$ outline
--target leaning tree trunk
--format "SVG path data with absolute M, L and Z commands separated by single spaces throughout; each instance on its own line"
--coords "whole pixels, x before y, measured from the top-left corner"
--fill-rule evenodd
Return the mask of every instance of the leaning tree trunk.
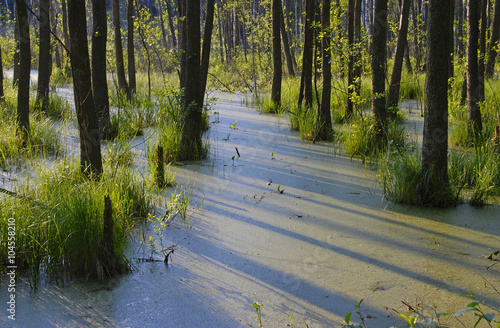
M 134 0 L 128 0 L 127 15 L 127 47 L 128 59 L 129 91 L 129 97 L 133 96 L 136 92 L 136 78 L 135 59 L 134 36 Z
M 38 79 L 37 96 L 36 102 L 44 112 L 48 109 L 49 86 L 50 82 L 50 70 L 52 57 L 50 51 L 50 35 L 49 26 L 50 22 L 49 11 L 50 7 L 49 4 L 49 0 L 40 0 L 40 11 L 39 15 L 40 23 L 39 21 L 40 29 L 39 27 L 40 34 L 39 57 Z
M 73 79 L 77 117 L 80 139 L 80 162 L 81 170 L 87 177 L 95 179 L 101 175 L 103 170 L 100 143 L 100 134 L 97 115 L 94 104 L 91 81 L 91 73 L 88 46 L 87 37 L 86 14 L 85 2 L 80 0 L 68 0 L 68 17 L 70 40 L 70 47 L 71 51 L 70 56 Z
M 271 99 L 275 107 L 279 107 L 281 104 L 281 95 L 282 73 L 282 57 L 281 44 L 280 31 L 281 11 L 281 0 L 272 0 L 272 34 L 273 42 L 272 40 L 273 49 L 273 75 L 272 84 Z
M 166 32 L 163 14 L 163 12 L 161 0 L 157 0 L 158 12 L 158 14 L 160 18 L 160 25 L 162 34 L 162 38 L 164 46 L 167 50 L 168 46 Z
M 386 59 L 387 25 L 388 27 L 387 18 L 387 0 L 375 0 L 374 5 L 375 6 L 374 13 L 373 31 L 372 58 L 372 109 L 376 124 L 376 131 L 377 143 L 381 146 L 383 143 L 385 133 L 387 118 L 387 111 L 385 95 L 386 65 Z M 408 2 L 407 0 L 402 1 Z
M 407 38 L 409 14 L 411 0 L 403 0 L 399 26 L 399 33 L 397 42 L 391 79 L 387 100 L 387 108 L 393 116 L 395 116 L 399 101 L 400 85 L 405 51 L 407 44 Z
M 332 84 L 331 61 L 331 51 L 330 46 L 331 40 L 330 17 L 330 0 L 323 0 L 322 15 L 322 31 L 323 35 L 322 42 L 323 86 L 322 96 L 318 114 L 319 122 L 318 120 L 319 127 L 318 134 L 318 138 L 322 140 L 327 140 L 331 139 L 332 125 L 330 105 Z
M 485 69 L 485 77 L 490 78 L 493 76 L 495 63 L 497 54 L 496 47 L 500 38 L 500 0 L 496 0 L 494 7 L 494 15 L 492 25 L 491 33 L 490 42 L 488 46 L 487 57 L 487 61 Z
M 467 94 L 468 116 L 468 133 L 471 143 L 482 131 L 482 121 L 480 109 L 481 93 L 482 86 L 480 84 L 478 65 L 478 50 L 479 28 L 479 20 L 480 8 L 475 1 L 469 1 L 468 6 L 467 25 L 468 29 L 467 52 Z
M 183 108 L 185 113 L 180 149 L 181 159 L 185 160 L 194 159 L 199 159 L 202 155 L 202 142 L 201 137 L 202 131 L 201 127 L 202 113 L 202 102 L 200 88 L 201 73 L 200 66 L 200 52 L 201 48 L 200 41 L 200 0 L 185 0 L 185 29 L 184 31 L 186 43 L 186 62 L 184 67 L 185 71 L 180 73 L 185 77 L 186 89 L 185 87 Z
M 31 64 L 30 41 L 29 21 L 28 18 L 26 5 L 23 0 L 16 0 L 16 13 L 19 30 L 19 71 L 18 90 L 17 125 L 17 135 L 25 142 L 28 138 L 30 126 L 29 125 L 29 102 L 30 72 Z
M 175 31 L 173 20 L 173 12 L 172 7 L 170 3 L 170 0 L 166 0 L 167 10 L 169 24 L 169 28 L 171 32 L 172 39 L 173 45 L 174 50 L 177 49 L 177 40 L 176 36 Z
M 452 21 L 447 17 L 453 13 L 454 0 L 429 0 L 429 24 L 427 41 L 428 45 L 426 63 L 425 109 L 422 154 L 422 175 L 423 183 L 419 191 L 422 204 L 433 206 L 446 206 L 450 205 L 447 155 L 448 151 L 448 64 L 451 50 L 448 42 L 442 42 L 452 36 L 448 25 Z
M 104 1 L 100 0 L 92 0 L 93 21 L 92 44 L 92 85 L 95 108 L 98 117 L 99 125 L 99 129 L 105 139 L 109 137 L 110 118 L 109 103 L 108 86 L 106 72 L 106 55 L 107 33 L 107 24 L 106 5 Z
M 129 92 L 125 74 L 124 61 L 121 33 L 120 15 L 119 0 L 112 0 L 113 28 L 114 26 L 114 42 L 115 48 L 116 64 L 118 84 L 119 91 L 125 93 L 128 97 Z

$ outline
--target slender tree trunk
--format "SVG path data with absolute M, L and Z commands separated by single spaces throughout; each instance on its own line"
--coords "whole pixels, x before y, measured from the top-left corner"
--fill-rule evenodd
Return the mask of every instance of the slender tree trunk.
M 0 45 L 0 103 L 3 102 L 4 98 L 4 84 L 3 82 L 4 80 L 3 65 L 2 50 Z
M 360 95 L 361 88 L 362 66 L 362 59 L 361 52 L 362 48 L 361 39 L 361 23 L 362 25 L 361 16 L 362 11 L 361 8 L 361 4 L 363 0 L 355 0 L 354 17 L 354 41 L 355 45 L 354 56 L 354 68 L 353 75 L 354 73 L 353 79 L 354 78 L 353 82 L 355 89 L 356 94 Z
M 20 57 L 20 33 L 19 20 L 16 14 L 15 27 L 15 34 L 16 48 L 14 52 L 13 61 L 13 87 L 17 86 L 19 81 Z
M 62 21 L 63 27 L 62 25 L 63 38 L 64 42 L 67 47 L 69 46 L 68 24 L 68 20 L 66 0 L 61 0 Z
M 426 67 L 425 108 L 422 155 L 422 173 L 423 183 L 420 189 L 420 194 L 423 205 L 438 206 L 446 206 L 450 205 L 447 155 L 448 151 L 448 65 L 450 54 L 449 43 L 444 41 L 451 37 L 450 32 L 448 15 L 453 14 L 453 0 L 429 0 L 428 50 Z
M 422 2 L 419 0 L 414 0 L 413 3 L 412 10 L 414 38 L 414 42 L 415 64 L 415 68 L 418 72 L 422 70 L 420 63 L 421 63 L 421 39 L 419 31 L 421 30 L 419 24 L 420 21 L 421 7 L 419 4 Z
M 222 20 L 220 12 L 220 6 L 221 5 L 217 6 L 217 12 L 218 26 L 219 34 L 218 32 L 219 42 L 219 50 L 221 59 L 221 63 L 224 64 L 224 45 L 222 35 L 222 28 L 223 30 Z M 253 25 L 251 28 L 253 29 Z
M 185 15 L 185 25 L 186 27 L 184 32 L 186 41 L 186 56 L 185 73 L 181 73 L 185 78 L 186 84 L 183 107 L 186 114 L 181 139 L 181 147 L 180 151 L 182 159 L 199 159 L 202 155 L 201 125 L 202 113 L 202 102 L 200 88 L 201 73 L 200 68 L 200 52 L 201 48 L 200 41 L 200 0 L 186 0 Z
M 330 106 L 332 85 L 331 60 L 331 37 L 330 14 L 331 9 L 330 0 L 323 0 L 322 4 L 322 31 L 323 35 L 322 40 L 323 84 L 322 96 L 318 114 L 319 122 L 318 121 L 319 126 L 318 137 L 322 140 L 330 140 L 332 135 L 332 123 Z
M 387 111 L 385 95 L 386 66 L 387 38 L 387 30 L 388 26 L 387 19 L 387 0 L 375 0 L 374 4 L 375 8 L 374 16 L 373 29 L 374 30 L 372 48 L 373 52 L 372 57 L 372 111 L 377 125 L 376 132 L 378 142 L 380 146 L 383 144 L 387 122 Z
M 302 71 L 301 84 L 298 104 L 301 108 L 302 102 L 305 98 L 305 104 L 307 108 L 311 108 L 313 103 L 312 71 L 313 57 L 313 45 L 314 31 L 312 27 L 314 19 L 314 6 L 315 0 L 305 0 L 306 6 L 306 14 L 304 26 L 304 39 L 303 58 Z
M 482 133 L 482 121 L 479 103 L 481 100 L 481 88 L 482 90 L 478 67 L 478 51 L 480 6 L 477 6 L 477 2 L 470 0 L 468 4 L 467 27 L 468 25 L 467 57 L 467 93 L 468 115 L 468 131 L 471 143 L 480 134 Z
M 161 0 L 157 0 L 158 12 L 158 13 L 160 20 L 160 24 L 162 35 L 162 39 L 164 46 L 167 50 L 168 47 L 168 44 L 167 39 L 165 25 L 164 21 L 162 5 Z
M 290 76 L 294 77 L 295 75 L 294 67 L 296 66 L 295 60 L 293 55 L 291 51 L 289 39 L 286 27 L 285 20 L 286 14 L 282 13 L 280 23 L 281 36 L 283 40 L 283 45 L 287 66 L 288 72 Z
M 109 103 L 108 86 L 106 72 L 107 72 L 106 63 L 107 26 L 106 3 L 101 0 L 92 0 L 93 23 L 92 40 L 92 68 L 92 85 L 95 108 L 98 117 L 99 125 L 99 129 L 104 137 L 105 138 L 109 137 L 110 118 Z
M 129 86 L 129 96 L 132 97 L 136 92 L 136 79 L 135 58 L 134 35 L 134 0 L 128 0 L 127 15 L 127 42 L 128 64 Z
M 214 20 L 215 4 L 215 0 L 207 0 L 207 10 L 205 26 L 203 39 L 203 43 L 201 63 L 201 81 L 200 90 L 201 94 L 199 99 L 204 100 L 204 96 L 206 89 L 207 80 L 210 58 L 210 54 L 212 35 Z
M 186 86 L 186 78 L 185 74 L 187 70 L 186 67 L 186 58 L 187 60 L 186 54 L 187 32 L 186 21 L 185 17 L 186 13 L 186 0 L 178 0 L 178 7 L 179 17 L 184 17 L 184 19 L 180 19 L 178 24 L 179 28 L 179 53 L 180 75 L 179 77 L 180 81 L 180 88 L 185 90 Z
M 87 37 L 86 14 L 85 2 L 80 0 L 68 0 L 68 17 L 70 40 L 70 46 L 71 52 L 70 56 L 74 87 L 76 111 L 80 135 L 80 164 L 82 172 L 89 178 L 98 178 L 103 172 L 100 144 L 100 133 L 98 125 L 98 120 L 94 105 L 91 81 L 91 73 Z
M 115 47 L 116 65 L 119 91 L 125 93 L 128 97 L 129 91 L 126 79 L 124 64 L 123 50 L 121 34 L 120 13 L 119 0 L 112 0 L 113 25 L 114 29 L 114 43 Z
M 464 49 L 463 39 L 464 33 L 463 24 L 464 26 L 464 11 L 463 0 L 458 0 L 457 3 L 458 10 L 457 11 L 457 19 L 458 21 L 456 37 L 457 51 L 458 56 L 459 58 L 463 58 L 465 52 Z
M 407 41 L 405 49 L 405 63 L 406 69 L 409 74 L 412 74 L 413 72 L 412 64 L 411 63 L 409 45 Z
M 485 70 L 485 77 L 490 78 L 493 76 L 495 63 L 497 54 L 496 47 L 500 38 L 500 0 L 496 0 L 494 7 L 494 14 L 491 31 L 490 42 L 488 46 L 487 57 L 487 62 Z
M 352 98 L 354 91 L 355 93 L 354 73 L 355 59 L 356 59 L 354 54 L 355 50 L 354 34 L 355 24 L 355 18 L 354 20 L 355 12 L 355 6 L 356 0 L 348 0 L 348 25 L 347 30 L 348 38 L 348 51 L 349 55 L 348 64 L 348 87 L 347 102 L 345 114 L 345 118 L 349 119 L 353 116 L 354 108 Z
M 273 50 L 273 75 L 272 86 L 271 99 L 275 107 L 279 107 L 281 104 L 281 95 L 282 73 L 282 55 L 280 33 L 280 21 L 282 20 L 281 13 L 282 12 L 281 5 L 281 0 L 272 0 L 272 34 L 273 42 L 272 40 Z
M 26 5 L 23 0 L 15 0 L 17 22 L 19 29 L 19 70 L 18 93 L 17 99 L 18 103 L 17 112 L 17 135 L 23 140 L 23 144 L 27 139 L 30 131 L 29 112 L 29 97 L 31 60 L 30 43 L 30 35 L 29 24 Z
M 172 41 L 173 47 L 176 51 L 177 47 L 177 41 L 174 24 L 173 17 L 174 19 L 172 7 L 170 1 L 171 0 L 166 0 L 167 10 L 169 26 L 172 38 Z
M 482 102 L 485 100 L 484 86 L 485 82 L 485 66 L 486 44 L 486 31 L 488 26 L 487 21 L 488 20 L 487 13 L 487 8 L 488 0 L 482 0 L 482 4 L 480 12 L 480 21 L 481 19 L 480 29 L 479 50 L 478 65 L 479 91 L 478 89 L 479 101 Z
M 409 13 L 411 2 L 410 0 L 402 0 L 402 6 L 399 27 L 399 32 L 394 59 L 394 61 L 389 90 L 387 98 L 387 108 L 393 117 L 395 117 L 399 103 L 400 84 L 401 80 L 404 55 L 407 43 L 407 38 Z
M 38 81 L 37 96 L 36 102 L 44 112 L 48 109 L 49 88 L 50 80 L 51 52 L 50 54 L 50 33 L 49 28 L 50 24 L 49 9 L 50 9 L 49 0 L 40 0 L 39 10 L 40 26 L 39 30 L 40 35 L 39 56 Z

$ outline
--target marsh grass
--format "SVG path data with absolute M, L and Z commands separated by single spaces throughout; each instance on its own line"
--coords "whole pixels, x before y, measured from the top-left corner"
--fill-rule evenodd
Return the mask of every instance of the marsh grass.
M 0 115 L 0 167 L 7 171 L 10 165 L 20 164 L 34 159 L 39 157 L 52 156 L 57 156 L 63 153 L 64 150 L 58 135 L 55 131 L 50 120 L 39 113 L 34 113 L 30 115 L 30 131 L 28 140 L 22 140 L 16 133 L 15 116 L 4 110 Z
M 398 151 L 402 151 L 408 146 L 407 135 L 404 128 L 404 120 L 394 120 L 387 123 L 388 131 L 382 131 L 383 139 L 379 140 L 376 122 L 373 117 L 370 116 L 361 118 L 345 124 L 349 127 L 343 135 L 343 141 L 345 148 L 345 152 L 350 155 L 359 157 L 363 162 L 376 163 L 381 157 L 389 152 Z
M 28 179 L 17 188 L 17 197 L 3 195 L 0 199 L 0 229 L 2 236 L 0 244 L 0 251 L 7 255 L 6 232 L 7 218 L 16 218 L 16 263 L 20 270 L 27 269 L 34 288 L 36 288 L 40 276 L 44 276 L 59 283 L 64 277 L 81 276 L 88 278 L 101 278 L 127 269 L 129 265 L 125 253 L 129 231 L 134 227 L 140 218 L 144 218 L 152 211 L 155 199 L 151 191 L 147 190 L 147 182 L 127 169 L 118 168 L 113 170 L 108 167 L 104 176 L 99 181 L 92 181 L 81 177 L 78 159 L 64 159 L 51 164 L 40 164 L 35 170 L 36 179 Z M 102 245 L 104 198 L 108 194 L 112 201 L 114 225 L 113 235 L 114 243 L 114 258 L 110 259 L 103 251 Z M 3 257 L 0 266 L 4 267 L 6 263 Z

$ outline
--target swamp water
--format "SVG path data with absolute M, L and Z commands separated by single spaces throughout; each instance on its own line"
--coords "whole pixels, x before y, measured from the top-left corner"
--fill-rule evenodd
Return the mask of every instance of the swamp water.
M 207 136 L 210 144 L 210 156 L 206 161 L 175 166 L 177 183 L 190 185 L 193 191 L 187 225 L 179 219 L 165 229 L 163 244 L 178 244 L 168 266 L 161 262 L 135 262 L 131 273 L 101 282 L 69 281 L 62 285 L 42 284 L 37 293 L 32 293 L 26 281 L 18 281 L 15 323 L 7 319 L 6 304 L 8 296 L 3 276 L 0 303 L 4 305 L 0 317 L 0 327 L 259 327 L 258 318 L 253 303 L 261 304 L 262 327 L 284 327 L 293 322 L 293 327 L 341 327 L 345 314 L 355 311 L 355 305 L 364 298 L 361 308 L 368 327 L 408 326 L 392 309 L 408 314 L 404 301 L 411 305 L 434 304 L 439 312 L 457 312 L 468 304 L 469 300 L 458 295 L 472 293 L 494 307 L 500 307 L 500 297 L 491 285 L 500 290 L 500 263 L 483 258 L 500 248 L 500 206 L 473 208 L 466 205 L 444 210 L 388 205 L 384 200 L 374 172 L 360 163 L 336 152 L 332 145 L 300 141 L 297 133 L 289 131 L 287 119 L 258 113 L 241 105 L 243 95 L 218 94 L 211 117 L 212 124 Z M 469 327 L 474 318 L 470 313 L 461 318 Z M 461 326 L 452 318 L 445 320 L 450 327 Z M 137 154 L 144 154 L 146 150 L 135 148 Z M 360 322 L 354 312 L 351 321 Z

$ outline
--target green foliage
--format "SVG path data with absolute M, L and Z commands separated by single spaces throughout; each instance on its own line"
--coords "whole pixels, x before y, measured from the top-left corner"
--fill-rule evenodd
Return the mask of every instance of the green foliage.
M 258 323 L 260 328 L 262 328 L 262 321 L 261 308 L 265 305 L 263 304 L 259 304 L 256 302 L 254 302 L 253 305 L 255 311 L 256 311 L 258 318 Z
M 103 226 L 104 196 L 109 195 L 112 201 L 114 225 L 114 254 L 117 265 L 115 269 L 125 270 L 128 266 L 125 251 L 128 233 L 138 218 L 145 217 L 153 208 L 154 197 L 146 188 L 146 182 L 129 171 L 119 167 L 113 170 L 108 167 L 100 181 L 92 181 L 83 177 L 80 172 L 79 160 L 73 159 L 63 159 L 51 165 L 40 164 L 35 171 L 36 178 L 32 180 L 28 177 L 16 190 L 17 196 L 7 196 L 0 198 L 0 224 L 2 236 L 0 244 L 0 251 L 7 254 L 6 227 L 8 218 L 15 218 L 17 235 L 16 248 L 16 262 L 20 269 L 27 268 L 30 273 L 30 278 L 35 288 L 40 274 L 58 281 L 68 275 L 75 275 L 100 278 L 113 273 L 105 264 L 111 261 L 103 252 L 101 247 Z M 1 267 L 6 264 L 2 260 Z

